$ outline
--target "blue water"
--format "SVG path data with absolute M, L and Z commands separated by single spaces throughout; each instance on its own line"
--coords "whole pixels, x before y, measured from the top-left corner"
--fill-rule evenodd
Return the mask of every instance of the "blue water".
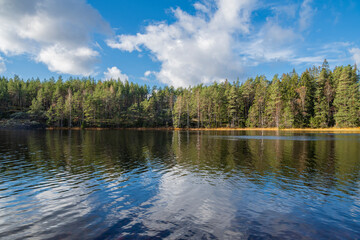
M 0 131 L 0 239 L 242 239 L 360 239 L 360 136 L 356 134 L 330 134 L 262 132 L 193 132 L 109 130 L 105 131 Z

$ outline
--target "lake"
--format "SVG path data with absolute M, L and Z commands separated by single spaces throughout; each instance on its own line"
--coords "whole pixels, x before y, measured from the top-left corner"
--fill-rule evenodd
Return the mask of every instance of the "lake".
M 360 239 L 360 134 L 311 133 L 264 131 L 203 131 L 144 131 L 128 130 L 82 131 L 1 131 L 0 132 L 0 239 L 213 239 Z

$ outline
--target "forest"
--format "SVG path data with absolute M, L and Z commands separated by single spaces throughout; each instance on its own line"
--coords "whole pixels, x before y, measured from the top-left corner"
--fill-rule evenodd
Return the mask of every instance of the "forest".
M 250 78 L 243 82 L 238 81 L 231 82 L 227 80 L 209 85 L 202 84 L 185 88 L 176 88 L 167 86 L 162 88 L 148 86 L 120 80 L 98 81 L 92 78 L 70 78 L 66 80 L 50 78 L 41 81 L 40 78 L 24 80 L 15 75 L 13 78 L 0 77 L 0 119 L 16 119 L 22 116 L 45 124 L 51 127 L 93 127 L 116 128 L 149 127 L 200 128 L 240 127 L 263 128 L 271 127 L 280 128 L 297 128 L 360 127 L 360 100 L 359 77 L 356 65 L 339 66 L 331 70 L 326 59 L 322 66 L 309 68 L 300 75 L 294 71 L 280 75 L 275 75 L 270 81 L 263 75 Z

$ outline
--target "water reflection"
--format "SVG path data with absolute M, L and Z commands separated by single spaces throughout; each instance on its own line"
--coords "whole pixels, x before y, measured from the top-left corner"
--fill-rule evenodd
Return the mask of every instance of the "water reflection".
M 198 238 L 211 239 L 258 238 L 360 238 L 360 188 L 359 181 L 360 135 L 264 132 L 208 132 L 134 131 L 0 131 L 0 238 L 17 239 L 31 238 L 86 239 L 112 239 L 120 237 L 124 239 Z

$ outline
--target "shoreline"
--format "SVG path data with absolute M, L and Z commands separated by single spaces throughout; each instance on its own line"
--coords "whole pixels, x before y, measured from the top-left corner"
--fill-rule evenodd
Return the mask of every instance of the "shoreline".
M 147 128 L 148 127 L 132 128 L 102 128 L 98 127 L 98 128 L 94 127 L 86 128 L 74 127 L 70 128 L 66 127 L 47 127 L 46 130 L 72 130 L 76 131 L 87 130 L 94 131 L 117 130 L 127 130 L 150 131 L 228 131 L 226 132 L 233 131 L 262 131 L 293 132 L 320 132 L 339 133 L 343 132 L 344 133 L 360 133 L 360 127 L 354 128 L 318 128 L 320 129 L 312 128 L 287 128 L 283 129 L 275 128 L 188 128 L 159 127 L 155 128 L 151 127 Z
M 163 127 L 128 127 L 130 128 L 122 127 L 89 127 L 85 128 L 77 127 L 47 127 L 45 124 L 34 121 L 27 119 L 21 120 L 19 119 L 13 120 L 0 120 L 0 129 L 5 130 L 51 130 L 70 130 L 79 131 L 83 130 L 96 131 L 123 130 L 153 131 L 220 131 L 226 132 L 235 131 L 260 131 L 264 132 L 268 131 L 277 132 L 317 132 L 340 133 L 360 133 L 360 127 L 350 128 L 338 128 L 334 127 L 330 128 L 269 128 L 232 128 L 228 127 L 216 128 L 185 128 Z

